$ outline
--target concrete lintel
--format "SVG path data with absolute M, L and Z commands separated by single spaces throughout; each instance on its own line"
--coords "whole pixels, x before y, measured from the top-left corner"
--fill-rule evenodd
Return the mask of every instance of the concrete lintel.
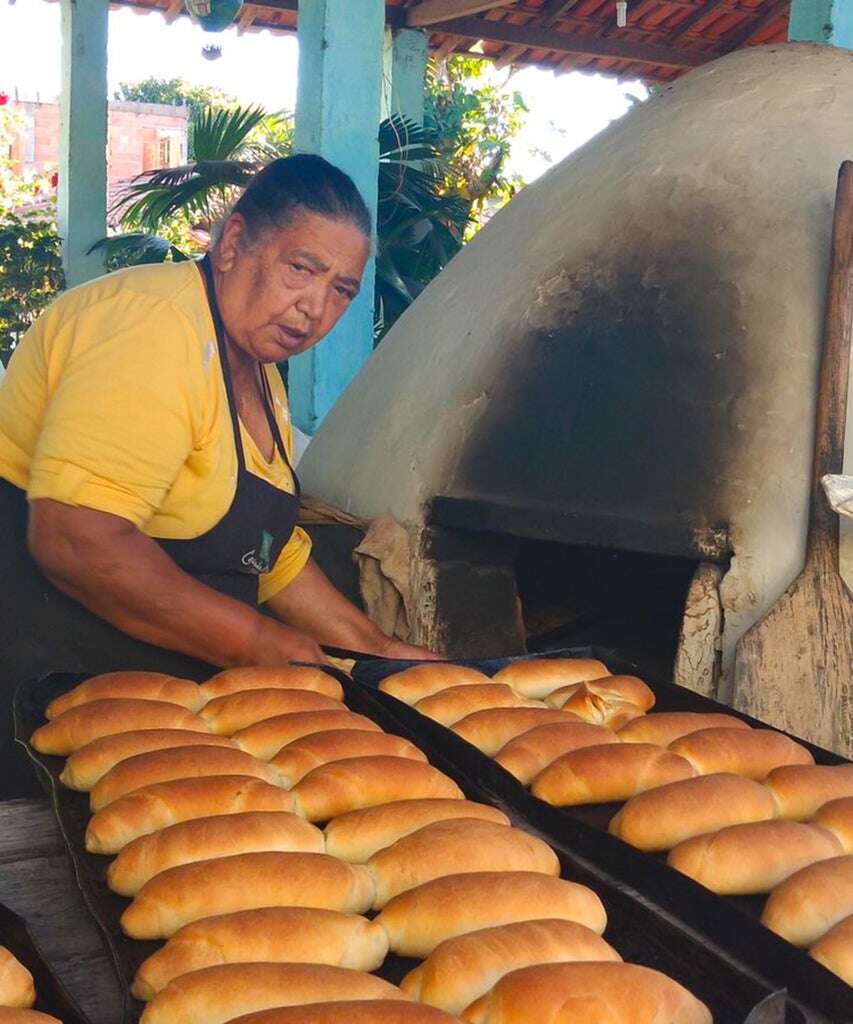
M 390 108 L 392 113 L 400 115 L 419 124 L 423 124 L 425 81 L 428 53 L 428 37 L 426 32 L 404 28 L 392 31 L 391 72 L 391 97 Z
M 62 83 L 60 105 L 60 144 L 58 198 L 58 225 L 62 243 L 62 256 L 67 285 L 72 287 L 105 273 L 103 253 L 88 254 L 88 249 L 106 235 L 107 177 L 107 68 L 108 0 L 61 0 L 62 66 Z
M 789 40 L 799 42 L 813 42 L 845 48 L 853 48 L 853 0 L 792 0 L 789 25 Z

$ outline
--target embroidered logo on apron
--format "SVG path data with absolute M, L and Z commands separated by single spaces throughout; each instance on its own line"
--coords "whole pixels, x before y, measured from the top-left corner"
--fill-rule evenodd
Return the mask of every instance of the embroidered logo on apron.
M 274 539 L 272 534 L 265 530 L 262 533 L 261 543 L 259 547 L 251 550 L 242 556 L 242 564 L 260 574 L 269 572 L 271 567 L 271 563 L 270 555 Z

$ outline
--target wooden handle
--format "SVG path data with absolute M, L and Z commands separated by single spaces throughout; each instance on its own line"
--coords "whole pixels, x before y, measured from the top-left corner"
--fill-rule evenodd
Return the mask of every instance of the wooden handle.
M 844 161 L 839 171 L 836 195 L 824 325 L 824 338 L 817 401 L 814 462 L 813 467 L 807 561 L 830 556 L 837 564 L 838 536 L 838 521 L 825 496 L 820 481 L 825 474 L 842 472 L 849 372 L 851 335 L 853 331 L 853 161 Z

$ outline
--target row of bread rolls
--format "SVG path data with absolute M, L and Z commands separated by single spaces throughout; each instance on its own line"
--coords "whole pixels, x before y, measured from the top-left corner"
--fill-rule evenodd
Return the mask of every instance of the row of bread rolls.
M 56 1018 L 32 1009 L 36 1001 L 36 991 L 32 973 L 6 948 L 0 945 L 0 1024 L 61 1024 Z
M 165 946 L 141 965 L 134 994 L 151 1000 L 143 1016 L 147 1024 L 219 1024 L 248 1009 L 265 1011 L 263 1020 L 293 1019 L 279 1004 L 320 1002 L 316 1020 L 330 1019 L 329 1000 L 364 1000 L 358 1020 L 441 1020 L 439 1012 L 407 1015 L 401 1000 L 421 992 L 416 976 L 398 989 L 366 973 L 379 967 L 388 949 L 420 957 L 479 928 L 495 931 L 543 918 L 526 943 L 492 934 L 467 974 L 472 1000 L 456 995 L 455 1013 L 488 993 L 501 975 L 542 962 L 542 942 L 556 959 L 598 961 L 589 968 L 611 968 L 618 957 L 598 935 L 606 923 L 602 905 L 590 889 L 558 879 L 559 865 L 551 849 L 538 838 L 511 827 L 502 812 L 465 801 L 455 784 L 427 764 L 417 748 L 389 750 L 387 736 L 371 723 L 364 729 L 345 708 L 278 699 L 259 683 L 253 697 L 235 687 L 198 705 L 208 727 L 217 729 L 218 744 L 175 747 L 170 742 L 171 724 L 146 730 L 137 708 L 133 708 L 133 739 L 95 737 L 92 751 L 72 754 L 64 774 L 80 788 L 90 788 L 95 812 L 88 832 L 95 846 L 118 855 L 107 872 L 111 887 L 134 898 L 121 920 L 131 936 L 169 938 Z M 678 992 L 694 1012 L 689 1020 L 708 1020 L 707 1011 L 679 986 L 656 973 L 618 963 L 628 982 Z M 424 992 L 440 992 L 451 983 L 441 959 L 426 972 L 433 979 Z M 293 797 L 293 805 L 243 809 L 275 792 Z M 139 697 L 109 697 L 103 686 L 90 686 L 91 700 L 138 701 Z M 231 755 L 251 753 L 265 757 L 248 768 Z M 203 776 L 203 750 L 213 754 L 209 764 L 222 775 Z M 504 1020 L 479 1006 L 471 1020 Z M 382 910 L 375 923 L 357 915 L 371 907 Z M 145 732 L 158 733 L 154 747 L 143 750 Z M 87 704 L 75 700 L 50 723 Z M 300 1021 L 313 1020 L 311 1007 L 300 1005 Z M 324 834 L 306 819 L 330 820 Z M 151 692 L 151 703 L 162 703 L 163 687 Z M 167 777 L 180 770 L 192 770 L 190 779 Z M 235 741 L 229 750 L 220 740 L 228 731 Z M 386 746 L 373 754 L 372 738 Z

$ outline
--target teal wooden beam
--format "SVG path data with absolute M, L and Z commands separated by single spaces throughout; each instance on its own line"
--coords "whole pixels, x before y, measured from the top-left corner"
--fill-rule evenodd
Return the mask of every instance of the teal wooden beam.
M 428 35 L 422 31 L 403 28 L 393 31 L 391 42 L 391 97 L 390 108 L 392 113 L 401 115 L 419 124 L 423 124 L 424 110 L 425 80 L 428 54 Z
M 295 136 L 295 151 L 319 154 L 350 174 L 376 218 L 379 155 L 378 130 L 381 113 L 385 9 L 384 0 L 300 0 L 298 25 L 299 57 Z M 315 433 L 322 419 L 373 351 L 374 264 L 370 261 L 360 293 L 338 325 L 319 346 L 290 360 L 288 377 L 292 415 L 297 426 L 308 434 Z
M 793 42 L 812 42 L 844 48 L 853 49 L 853 0 L 792 0 L 789 23 L 789 40 Z
M 58 228 L 62 243 L 62 261 L 68 288 L 83 283 L 106 272 L 102 252 L 89 254 L 88 250 L 106 234 L 107 190 L 107 72 L 108 0 L 61 0 L 61 67 L 60 140 L 58 190 Z

